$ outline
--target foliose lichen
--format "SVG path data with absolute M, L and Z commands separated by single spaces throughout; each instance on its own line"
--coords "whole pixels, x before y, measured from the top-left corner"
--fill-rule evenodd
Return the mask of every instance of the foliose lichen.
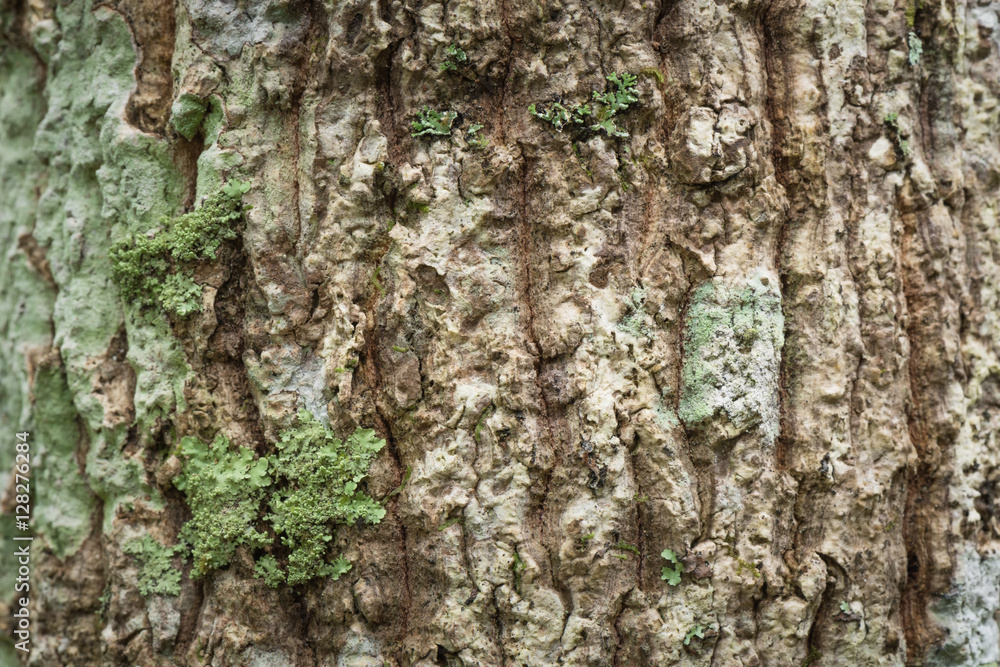
M 627 110 L 631 104 L 638 103 L 638 91 L 636 87 L 637 75 L 626 73 L 613 73 L 605 78 L 611 83 L 611 89 L 603 93 L 592 91 L 592 103 L 572 103 L 567 106 L 558 101 L 547 104 L 531 104 L 528 109 L 529 113 L 548 122 L 560 131 L 567 125 L 586 125 L 590 131 L 597 132 L 603 131 L 608 137 L 629 137 L 628 133 L 617 125 L 616 118 L 619 113 Z
M 192 576 L 196 578 L 229 564 L 237 547 L 245 545 L 253 548 L 266 546 L 269 542 L 268 536 L 255 527 L 266 488 L 271 484 L 267 459 L 255 459 L 252 450 L 240 447 L 230 450 L 228 439 L 219 435 L 208 445 L 193 437 L 182 438 L 179 452 L 186 460 L 182 473 L 174 481 L 176 487 L 185 493 L 193 516 L 181 529 L 180 539 L 190 546 L 193 561 Z
M 249 182 L 231 181 L 215 194 L 207 198 L 199 209 L 181 216 L 170 222 L 164 221 L 164 227 L 120 240 L 108 250 L 112 265 L 112 278 L 118 286 L 123 300 L 149 307 L 160 307 L 175 317 L 182 318 L 200 310 L 202 287 L 193 282 L 193 267 L 196 262 L 214 258 L 221 243 L 237 238 L 238 225 L 248 207 L 240 199 L 249 189 Z
M 330 561 L 327 552 L 334 535 L 334 526 L 364 522 L 376 524 L 385 516 L 385 508 L 359 488 L 375 455 L 384 447 L 385 441 L 376 437 L 372 429 L 358 429 L 344 441 L 338 438 L 308 412 L 302 410 L 295 427 L 282 431 L 276 444 L 277 454 L 258 458 L 248 448 L 231 449 L 228 440 L 220 434 L 210 445 L 189 437 L 182 440 L 180 452 L 187 462 L 174 484 L 186 494 L 194 517 L 181 529 L 180 538 L 190 546 L 194 564 L 192 575 L 198 577 L 230 563 L 239 545 L 254 551 L 277 546 L 274 539 L 260 529 L 266 521 L 287 551 L 287 567 L 282 567 L 273 553 L 261 554 L 256 560 L 256 574 L 270 586 L 295 585 L 317 577 L 338 578 L 352 566 L 342 554 Z M 262 504 L 271 510 L 262 516 Z
M 452 125 L 457 117 L 456 112 L 450 110 L 441 112 L 424 107 L 418 115 L 417 119 L 411 122 L 412 129 L 411 136 L 416 137 L 428 135 L 449 136 L 452 130 Z
M 156 594 L 176 596 L 180 594 L 180 584 L 182 573 L 172 565 L 172 558 L 183 551 L 183 546 L 167 547 L 148 534 L 140 538 L 134 539 L 123 544 L 122 549 L 124 553 L 135 557 L 139 565 L 138 585 L 140 594 L 146 596 Z
M 445 50 L 447 57 L 439 66 L 439 71 L 455 71 L 460 66 L 468 64 L 468 57 L 464 50 L 452 42 Z
M 289 557 L 287 583 L 292 586 L 318 576 L 338 577 L 350 568 L 345 558 L 339 557 L 331 563 L 326 562 L 327 543 L 334 539 L 328 524 L 352 524 L 360 520 L 374 524 L 380 522 L 386 512 L 382 506 L 358 488 L 375 456 L 384 446 L 386 441 L 377 438 L 372 429 L 358 429 L 345 441 L 338 439 L 307 411 L 299 413 L 299 426 L 282 432 L 277 444 L 278 454 L 268 458 L 277 480 L 286 483 L 272 494 L 270 502 L 271 513 L 266 517 L 285 546 L 292 550 Z

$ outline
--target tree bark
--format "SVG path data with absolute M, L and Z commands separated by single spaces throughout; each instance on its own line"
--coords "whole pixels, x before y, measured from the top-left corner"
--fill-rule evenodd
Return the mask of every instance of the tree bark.
M 0 663 L 13 665 L 692 666 L 996 665 L 1000 658 L 1000 516 L 996 507 L 1000 469 L 1000 5 L 994 0 L 547 1 L 475 0 L 183 0 L 175 4 L 141 0 L 8 0 L 0 3 L 0 397 L 3 533 L 15 536 L 14 433 L 30 432 L 32 497 L 31 652 L 17 651 L 14 541 L 5 538 L 0 575 Z M 305 408 L 341 436 L 369 427 L 386 441 L 362 487 L 388 510 L 381 522 L 338 526 L 329 549 L 353 563 L 347 575 L 272 589 L 253 573 L 262 551 L 243 545 L 229 565 L 199 579 L 183 554 L 169 560 L 182 573 L 178 595 L 140 592 L 143 563 L 124 545 L 146 535 L 171 548 L 192 511 L 175 482 L 185 463 L 180 438 L 226 439 L 264 458 Z M 193 268 L 201 310 L 185 318 L 122 297 L 108 252 L 124 239 L 154 236 L 237 180 L 251 184 L 239 237 Z

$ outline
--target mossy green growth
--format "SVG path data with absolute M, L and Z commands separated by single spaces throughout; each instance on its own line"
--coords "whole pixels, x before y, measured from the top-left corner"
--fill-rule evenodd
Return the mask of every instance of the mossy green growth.
M 687 311 L 683 336 L 684 354 L 681 378 L 681 393 L 678 416 L 687 429 L 717 427 L 720 437 L 733 437 L 757 425 L 767 440 L 772 443 L 778 432 L 777 391 L 781 349 L 783 345 L 783 318 L 779 293 L 768 277 L 761 275 L 732 282 L 717 277 L 704 283 L 693 292 Z
M 235 239 L 238 234 L 238 225 L 248 207 L 240 199 L 250 188 L 249 182 L 230 181 L 218 192 L 207 198 L 201 207 L 170 222 L 164 221 L 164 227 L 118 241 L 109 250 L 112 267 L 112 278 L 118 286 L 122 299 L 147 307 L 160 307 L 175 317 L 184 318 L 201 309 L 202 287 L 193 281 L 194 262 L 216 258 L 216 252 L 223 242 Z
M 351 567 L 342 556 L 331 562 L 326 561 L 327 546 L 334 536 L 328 524 L 352 524 L 361 521 L 376 524 L 387 514 L 383 506 L 358 488 L 375 456 L 384 447 L 385 441 L 376 437 L 372 429 L 357 429 L 345 442 L 337 438 L 307 411 L 301 411 L 297 427 L 283 431 L 277 444 L 278 454 L 269 458 L 275 471 L 276 481 L 284 482 L 272 496 L 270 503 L 271 513 L 266 516 L 283 544 L 291 550 L 286 580 L 289 585 L 301 583 L 318 576 L 329 576 L 336 579 Z
M 239 545 L 254 551 L 274 545 L 274 539 L 257 528 L 266 520 L 289 553 L 287 568 L 283 568 L 273 554 L 261 555 L 256 562 L 256 574 L 271 586 L 300 584 L 316 577 L 338 578 L 352 568 L 350 562 L 341 555 L 329 561 L 327 554 L 336 524 L 377 523 L 387 514 L 383 506 L 358 488 L 375 456 L 386 444 L 369 429 L 358 429 L 344 441 L 336 437 L 307 411 L 300 411 L 297 426 L 281 431 L 274 456 L 256 458 L 251 450 L 244 448 L 231 449 L 228 440 L 220 434 L 210 445 L 190 437 L 182 439 L 180 453 L 186 460 L 182 474 L 174 482 L 186 495 L 194 517 L 181 529 L 180 538 L 190 546 L 194 565 L 191 576 L 199 577 L 230 563 Z M 262 515 L 265 502 L 270 511 Z
M 136 557 L 140 568 L 138 581 L 140 594 L 146 596 L 156 594 L 176 596 L 180 594 L 180 588 L 181 572 L 172 566 L 171 559 L 183 551 L 183 546 L 167 547 L 148 534 L 140 538 L 131 540 L 122 546 L 123 553 Z
M 186 494 L 193 516 L 183 527 L 180 533 L 181 540 L 190 545 L 193 561 L 192 576 L 198 578 L 230 563 L 237 547 L 244 545 L 253 548 L 270 545 L 269 537 L 255 527 L 259 517 L 261 504 L 272 481 L 268 473 L 268 460 L 255 458 L 252 450 L 240 447 L 231 450 L 227 438 L 219 434 L 212 443 L 206 444 L 194 437 L 186 437 L 181 440 L 180 453 L 186 460 L 182 473 L 175 480 L 175 486 Z

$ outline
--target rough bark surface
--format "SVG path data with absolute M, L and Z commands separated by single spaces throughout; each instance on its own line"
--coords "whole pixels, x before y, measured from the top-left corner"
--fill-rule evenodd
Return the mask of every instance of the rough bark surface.
M 1000 5 L 994 0 L 607 0 L 372 0 L 312 2 L 297 0 L 5 0 L 0 9 L 0 451 L 4 535 L 13 531 L 12 433 L 33 433 L 36 548 L 31 603 L 37 624 L 30 659 L 0 641 L 0 663 L 13 665 L 662 666 L 995 665 L 1000 658 L 1000 98 Z M 138 562 L 122 546 L 146 533 L 171 546 L 191 512 L 175 485 L 179 438 L 223 436 L 264 455 L 304 407 L 342 433 L 369 426 L 389 443 L 372 466 L 366 489 L 389 510 L 380 524 L 340 528 L 331 547 L 354 564 L 342 578 L 273 589 L 254 576 L 252 553 L 242 548 L 231 565 L 199 580 L 179 555 L 180 595 L 140 595 Z M 112 243 L 187 211 L 237 177 L 252 183 L 242 236 L 197 270 L 203 309 L 189 318 L 153 317 L 119 298 L 108 255 Z M 571 123 L 560 131 L 527 109 L 588 102 L 614 72 L 636 74 L 639 101 L 615 116 L 624 138 Z M 0 627 L 12 632 L 14 559 L 6 545 L 0 557 Z M 449 135 L 411 136 L 423 108 L 458 113 Z M 676 587 L 661 578 L 665 548 L 678 553 L 685 571 Z

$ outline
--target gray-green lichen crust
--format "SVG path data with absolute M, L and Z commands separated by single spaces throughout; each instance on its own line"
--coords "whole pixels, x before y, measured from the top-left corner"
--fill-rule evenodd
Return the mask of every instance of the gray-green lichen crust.
M 936 622 L 948 630 L 947 638 L 931 654 L 925 667 L 947 667 L 957 665 L 975 667 L 1000 661 L 1000 632 L 995 614 L 1000 607 L 1000 555 L 981 555 L 973 548 L 967 548 L 958 555 L 953 589 L 933 602 L 931 610 Z
M 732 281 L 717 277 L 703 283 L 692 293 L 686 316 L 683 337 L 684 350 L 679 417 L 688 429 L 709 431 L 722 439 L 731 438 L 758 426 L 766 442 L 773 443 L 778 433 L 778 384 L 784 323 L 776 280 L 759 273 L 745 280 Z

